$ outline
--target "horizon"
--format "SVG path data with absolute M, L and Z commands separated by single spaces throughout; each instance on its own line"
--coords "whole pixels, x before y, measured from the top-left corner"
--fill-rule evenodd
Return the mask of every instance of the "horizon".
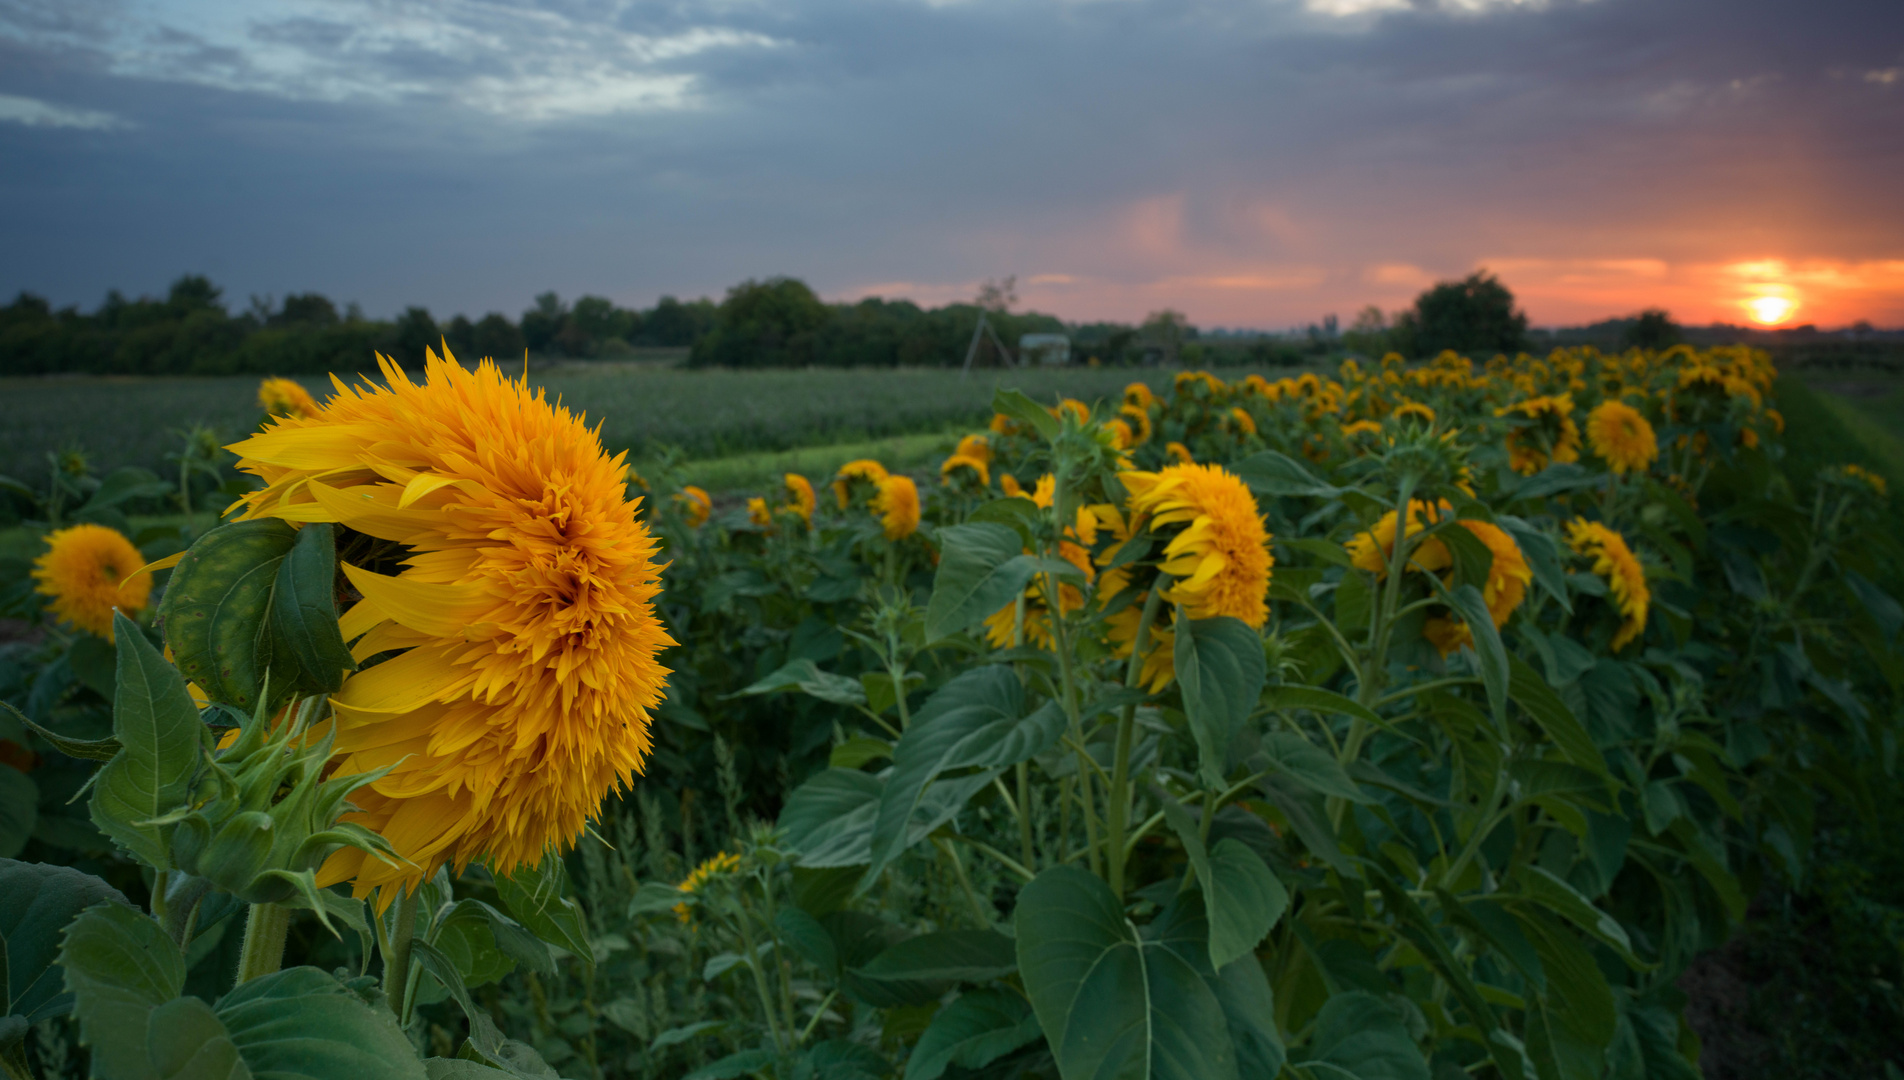
M 1774 0 L 1222 0 L 1189 9 L 1157 0 L 962 0 L 644 5 L 397 0 L 267 0 L 235 10 L 196 0 L 13 0 L 0 6 L 1 295 L 30 290 L 60 306 L 96 304 L 110 287 L 151 295 L 191 264 L 239 296 L 304 292 L 372 299 L 366 310 L 511 311 L 533 294 L 720 297 L 727 285 L 795 265 L 824 298 L 903 297 L 930 307 L 971 297 L 982 281 L 1017 273 L 1021 304 L 1073 322 L 1130 321 L 1172 307 L 1199 325 L 1299 325 L 1373 304 L 1393 313 L 1429 285 L 1487 267 L 1507 283 L 1534 325 L 1566 327 L 1662 306 L 1684 325 L 1904 325 L 1904 223 L 1893 181 L 1904 166 L 1904 8 L 1862 0 L 1811 4 L 1800 21 Z

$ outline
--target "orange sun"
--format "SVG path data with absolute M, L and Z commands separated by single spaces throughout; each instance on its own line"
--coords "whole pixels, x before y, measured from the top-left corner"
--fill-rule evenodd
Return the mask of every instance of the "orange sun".
M 1765 326 L 1777 325 L 1790 317 L 1796 307 L 1794 301 L 1783 296 L 1771 295 L 1763 295 L 1747 301 L 1745 305 L 1753 320 Z

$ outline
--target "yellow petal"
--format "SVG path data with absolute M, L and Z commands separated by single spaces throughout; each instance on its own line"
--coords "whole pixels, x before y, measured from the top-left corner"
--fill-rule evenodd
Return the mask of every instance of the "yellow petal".
M 386 617 L 414 630 L 437 637 L 461 639 L 470 625 L 479 621 L 493 609 L 496 601 L 479 586 L 423 583 L 403 577 L 384 576 L 344 563 L 345 574 L 367 602 L 375 606 Z

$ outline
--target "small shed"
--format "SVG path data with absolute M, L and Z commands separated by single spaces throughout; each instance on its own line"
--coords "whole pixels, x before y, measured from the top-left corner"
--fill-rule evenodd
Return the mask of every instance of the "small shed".
M 1067 365 L 1071 359 L 1071 350 L 1068 335 L 1053 333 L 1027 333 L 1019 338 L 1019 355 L 1022 363 L 1035 362 L 1041 365 Z

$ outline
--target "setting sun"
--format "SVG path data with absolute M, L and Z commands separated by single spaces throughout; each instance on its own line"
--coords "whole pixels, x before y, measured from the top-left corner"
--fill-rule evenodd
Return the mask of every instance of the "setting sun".
M 1795 308 L 1794 302 L 1784 297 L 1767 295 L 1755 298 L 1747 302 L 1746 306 L 1755 322 L 1768 326 L 1775 325 L 1787 319 Z

